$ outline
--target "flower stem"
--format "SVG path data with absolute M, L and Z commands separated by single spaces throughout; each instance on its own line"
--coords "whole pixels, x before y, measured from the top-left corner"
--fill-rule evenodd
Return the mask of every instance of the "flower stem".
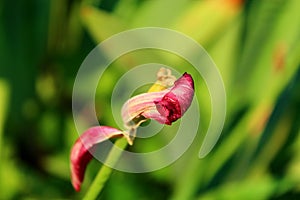
M 95 200 L 102 190 L 105 184 L 113 170 L 113 169 L 103 164 L 98 173 L 95 179 L 92 184 L 89 188 L 83 199 L 86 200 Z M 128 144 L 126 139 L 125 138 L 121 138 L 116 141 L 114 146 L 113 146 L 106 159 L 105 163 L 109 163 L 113 167 L 117 162 L 122 153 L 123 152 L 119 150 L 125 149 L 127 145 Z

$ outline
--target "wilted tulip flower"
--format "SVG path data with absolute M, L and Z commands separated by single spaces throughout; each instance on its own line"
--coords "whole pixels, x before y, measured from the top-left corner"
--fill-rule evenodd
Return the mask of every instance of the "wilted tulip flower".
M 157 82 L 149 89 L 148 93 L 138 95 L 131 98 L 123 105 L 121 113 L 122 113 L 122 117 L 126 130 L 122 131 L 108 126 L 99 126 L 93 127 L 84 132 L 75 143 L 71 151 L 71 177 L 73 186 L 77 192 L 79 190 L 84 177 L 84 173 L 87 165 L 92 158 L 91 152 L 94 146 L 110 138 L 117 137 L 125 137 L 132 146 L 136 131 L 136 130 L 141 123 L 149 119 L 155 120 L 162 124 L 170 125 L 175 121 L 182 117 L 191 104 L 194 94 L 194 83 L 190 74 L 185 73 L 177 80 L 171 75 L 171 71 L 163 68 L 159 70 L 157 77 Z
M 184 73 L 182 77 L 175 81 L 174 86 L 168 89 L 163 90 L 159 92 L 153 92 L 141 94 L 134 97 L 128 100 L 124 105 L 122 109 L 122 117 L 125 124 L 130 124 L 130 120 L 131 121 L 142 116 L 147 119 L 154 119 L 160 123 L 170 125 L 184 114 L 190 105 L 194 94 L 194 85 L 192 77 L 188 74 Z

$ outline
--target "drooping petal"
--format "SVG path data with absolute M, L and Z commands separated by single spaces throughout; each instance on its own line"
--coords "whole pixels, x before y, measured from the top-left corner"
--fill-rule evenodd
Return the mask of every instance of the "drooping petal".
M 122 109 L 122 116 L 125 123 L 128 124 L 132 120 L 141 116 L 150 119 L 154 119 L 160 123 L 169 125 L 173 122 L 182 117 L 182 116 L 186 111 L 189 107 L 192 101 L 194 94 L 194 83 L 192 78 L 190 74 L 184 73 L 182 77 L 175 81 L 174 86 L 169 89 L 164 90 L 160 92 L 154 92 L 141 94 L 134 97 L 128 100 L 124 105 Z
M 73 147 L 72 148 L 70 157 L 71 163 L 71 178 L 72 184 L 76 191 L 80 191 L 81 183 L 83 182 L 85 170 L 89 162 L 93 157 L 89 151 L 97 144 L 102 142 L 110 138 L 123 136 L 122 131 L 119 130 L 111 127 L 105 126 L 98 126 L 90 128 L 81 135 L 76 141 Z

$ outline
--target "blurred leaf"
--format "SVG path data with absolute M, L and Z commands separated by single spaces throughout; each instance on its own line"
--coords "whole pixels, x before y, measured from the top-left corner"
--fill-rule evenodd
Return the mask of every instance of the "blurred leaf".
M 0 162 L 0 190 L 3 191 L 5 190 L 5 185 L 3 180 L 5 180 L 4 177 L 5 173 L 3 173 L 6 168 L 7 167 L 2 164 L 5 163 L 6 157 L 4 157 L 3 150 L 4 150 L 3 146 L 4 146 L 3 138 L 4 130 L 4 124 L 6 116 L 8 105 L 9 94 L 10 92 L 7 82 L 2 79 L 0 79 L 0 158 L 2 162 Z M 8 197 L 3 194 L 2 198 Z M 10 192 L 6 193 L 9 194 L 9 193 Z
M 203 194 L 198 197 L 199 200 L 201 199 L 205 200 L 224 199 L 239 199 L 250 200 L 254 199 L 259 200 L 268 199 L 276 189 L 278 185 L 278 181 L 276 180 L 272 180 L 272 178 L 268 177 L 260 177 L 259 180 L 248 180 L 236 182 L 230 182 L 220 187 Z M 255 197 L 252 195 L 255 194 Z
M 7 111 L 8 106 L 9 92 L 10 92 L 9 87 L 6 81 L 0 79 L 0 157 L 1 155 L 2 137 L 4 129 L 4 124 Z
M 83 23 L 87 28 L 94 39 L 99 43 L 104 40 L 113 35 L 125 30 L 125 26 L 122 22 L 122 19 L 117 18 L 117 17 L 98 9 L 88 6 L 83 6 L 81 9 L 81 16 Z
M 66 180 L 67 181 L 69 181 L 70 177 L 70 168 L 69 159 L 65 159 L 69 157 L 68 153 L 67 155 L 63 152 L 64 153 L 52 156 L 51 156 L 44 158 L 43 163 L 44 166 L 48 173 L 52 175 L 53 176 L 59 177 Z M 71 185 L 71 182 L 70 183 Z
M 186 34 L 198 41 L 199 41 L 201 45 L 206 46 L 211 42 L 217 37 L 222 34 L 224 29 L 237 17 L 241 10 L 242 1 L 222 0 L 203 0 L 201 1 L 193 1 L 189 4 L 189 8 L 185 10 L 185 13 L 180 16 L 177 21 L 174 25 L 173 28 Z
M 298 68 L 298 63 L 300 62 L 299 53 L 300 39 L 299 41 L 300 21 L 300 15 L 297 8 L 300 6 L 299 1 L 295 0 L 289 1 L 282 1 L 282 5 L 275 1 L 264 1 L 266 11 L 260 15 L 266 20 L 260 21 L 258 20 L 257 26 L 259 26 L 255 36 L 249 35 L 246 45 L 246 49 L 242 58 L 241 69 L 249 70 L 241 74 L 237 77 L 240 80 L 246 76 L 250 80 L 246 82 L 243 81 L 237 86 L 246 93 L 245 96 L 252 102 L 257 102 L 263 99 L 265 102 L 270 103 L 276 99 Z M 275 13 L 281 13 L 276 16 Z M 247 89 L 245 92 L 245 86 Z M 281 64 L 277 62 L 282 62 Z
M 170 0 L 153 0 L 149 1 L 143 1 L 142 5 L 139 8 L 135 13 L 132 13 L 132 17 L 131 28 L 142 27 L 152 26 L 157 27 L 163 27 L 170 28 L 170 26 L 173 22 L 180 14 L 190 2 L 189 0 L 177 0 L 175 4 L 174 1 Z
M 17 160 L 13 159 L 15 152 L 13 152 L 13 147 L 10 145 L 6 144 L 5 146 L 1 146 L 2 150 L 4 150 L 2 154 L 1 161 L 1 167 L 0 171 L 1 179 L 0 187 L 1 191 L 0 196 L 1 199 L 12 199 L 16 196 L 17 196 L 20 191 L 24 188 L 24 183 L 25 185 L 24 179 L 22 179 L 22 172 L 20 168 L 20 165 L 15 161 Z

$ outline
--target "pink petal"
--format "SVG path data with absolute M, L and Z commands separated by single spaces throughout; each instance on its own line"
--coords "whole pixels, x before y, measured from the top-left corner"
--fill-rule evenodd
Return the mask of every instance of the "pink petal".
M 160 92 L 158 92 L 144 93 L 133 97 L 128 100 L 123 106 L 121 112 L 122 118 L 124 122 L 124 124 L 128 124 L 132 120 L 140 116 L 144 113 L 146 112 L 150 112 L 152 110 L 158 114 L 159 115 L 160 115 L 156 110 L 154 101 L 158 101 L 170 90 L 164 90 Z
M 83 182 L 85 170 L 89 162 L 93 157 L 89 151 L 93 147 L 97 144 L 106 140 L 113 137 L 118 137 L 122 136 L 122 131 L 119 130 L 111 127 L 105 126 L 98 126 L 90 128 L 81 135 L 76 141 L 71 151 L 70 159 L 71 161 L 71 178 L 72 184 L 76 191 L 80 191 L 81 183 Z
M 174 86 L 169 89 L 164 90 L 160 92 L 145 93 L 134 97 L 128 100 L 124 105 L 122 109 L 122 116 L 125 123 L 128 124 L 132 120 L 141 116 L 158 121 L 160 123 L 169 125 L 173 122 L 182 117 L 182 116 L 186 111 L 189 107 L 192 101 L 194 94 L 194 83 L 190 74 L 184 73 L 182 77 L 175 81 Z
M 194 94 L 194 83 L 192 78 L 190 74 L 184 73 L 183 76 L 178 79 L 174 84 L 174 85 L 168 93 L 164 95 L 162 99 L 155 102 L 156 107 L 157 111 L 162 115 L 161 119 L 165 119 L 165 121 L 158 121 L 169 125 L 173 124 L 171 123 L 182 117 L 191 104 Z M 154 118 L 151 115 L 147 117 Z

